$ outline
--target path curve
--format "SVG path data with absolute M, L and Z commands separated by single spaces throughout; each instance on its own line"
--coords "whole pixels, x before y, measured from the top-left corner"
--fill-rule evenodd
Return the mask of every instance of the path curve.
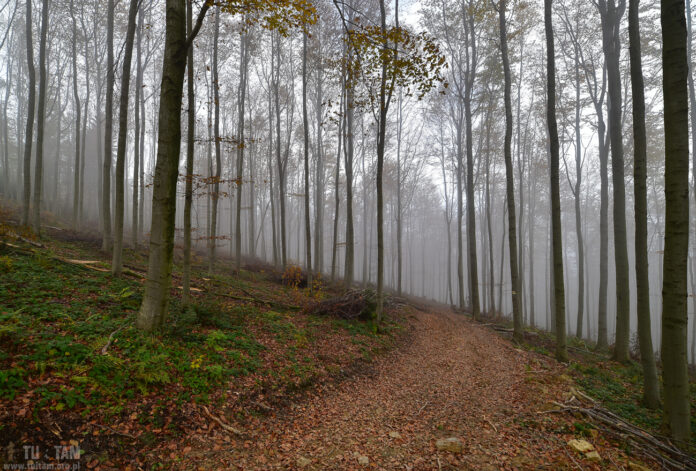
M 288 409 L 266 417 L 241 440 L 208 454 L 205 469 L 269 470 L 274 469 L 344 470 L 361 469 L 410 470 L 470 469 L 483 470 L 510 469 L 563 469 L 549 462 L 553 455 L 567 458 L 563 438 L 528 425 L 550 415 L 539 415 L 539 410 L 559 393 L 559 370 L 555 362 L 543 356 L 521 350 L 486 327 L 449 312 L 415 312 L 408 321 L 412 330 L 409 342 L 370 365 L 365 372 L 309 395 Z M 455 436 L 463 442 L 463 450 L 460 454 L 436 450 L 435 440 Z

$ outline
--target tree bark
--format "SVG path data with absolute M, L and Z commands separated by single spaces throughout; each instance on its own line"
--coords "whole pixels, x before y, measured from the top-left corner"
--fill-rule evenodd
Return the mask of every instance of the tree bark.
M 193 198 L 193 182 L 195 143 L 195 101 L 194 78 L 194 62 L 193 47 L 189 47 L 187 53 L 187 104 L 188 108 L 187 117 L 187 138 L 186 161 L 184 216 L 184 242 L 182 288 L 182 305 L 187 306 L 190 302 L 191 253 L 191 214 Z M 190 37 L 193 27 L 192 0 L 186 0 L 186 34 Z
M 504 146 L 506 177 L 506 203 L 508 211 L 508 240 L 510 259 L 510 267 L 512 294 L 513 320 L 514 326 L 513 337 L 519 341 L 523 338 L 523 322 L 520 304 L 519 276 L 518 267 L 514 188 L 514 174 L 511 151 L 512 128 L 511 77 L 508 50 L 505 12 L 507 0 L 501 0 L 498 6 L 500 35 L 500 45 L 503 64 L 505 85 L 504 95 L 505 109 L 505 141 Z
M 628 20 L 629 34 L 629 47 L 631 82 L 633 102 L 634 174 L 635 225 L 635 248 L 636 264 L 638 336 L 644 379 L 643 401 L 648 408 L 655 409 L 659 406 L 659 385 L 652 341 L 650 306 L 650 291 L 648 261 L 647 198 L 647 144 L 645 122 L 645 101 L 641 54 L 639 12 L 639 0 L 629 0 Z
M 113 105 L 114 73 L 115 68 L 113 47 L 114 25 L 114 0 L 108 0 L 107 5 L 107 70 L 106 87 L 104 133 L 104 148 L 102 176 L 102 199 L 101 203 L 102 221 L 103 225 L 102 230 L 102 251 L 110 251 L 112 246 L 111 221 L 111 176 L 112 142 Z
M 550 180 L 552 231 L 553 283 L 554 293 L 556 328 L 556 360 L 564 362 L 568 360 L 566 341 L 565 296 L 564 289 L 562 235 L 560 195 L 559 172 L 559 143 L 556 116 L 555 54 L 552 19 L 552 0 L 544 0 L 547 61 L 547 124 L 549 136 L 550 156 Z
M 221 171 L 221 151 L 219 90 L 220 84 L 219 80 L 218 59 L 220 20 L 221 9 L 218 5 L 215 14 L 213 45 L 212 76 L 213 101 L 214 109 L 214 125 L 213 129 L 214 135 L 215 161 L 215 173 L 211 175 L 213 182 L 213 187 L 211 201 L 211 214 L 210 231 L 208 243 L 208 270 L 210 274 L 214 269 L 218 221 L 217 223 L 219 192 Z
M 306 260 L 306 266 L 308 277 L 307 282 L 309 291 L 312 291 L 313 285 L 312 273 L 313 269 L 312 261 L 311 230 L 310 197 L 309 170 L 309 122 L 307 106 L 307 37 L 308 33 L 303 33 L 303 51 L 302 76 L 303 123 L 304 157 L 304 189 L 305 193 L 304 200 L 305 224 Z
M 621 80 L 619 67 L 620 49 L 619 27 L 625 8 L 625 0 L 610 0 L 598 0 L 598 5 L 601 16 L 604 54 L 606 59 L 608 83 L 610 135 L 612 164 L 614 240 L 614 249 L 616 272 L 616 339 L 613 357 L 616 361 L 625 362 L 629 360 L 630 293 L 626 228 L 625 201 L 624 157 L 622 135 L 622 113 Z
M 77 50 L 76 46 L 77 40 L 77 32 L 76 19 L 74 9 L 74 0 L 70 0 L 70 13 L 72 25 L 72 63 L 73 85 L 73 94 L 75 105 L 75 153 L 73 175 L 74 175 L 72 215 L 72 226 L 73 230 L 77 229 L 79 222 L 79 199 L 80 177 L 80 172 L 81 118 L 81 107 L 78 89 L 77 64 Z
M 149 247 L 148 271 L 143 299 L 136 321 L 136 327 L 149 332 L 163 326 L 168 307 L 174 242 L 174 236 L 176 205 L 176 193 L 181 137 L 181 106 L 183 94 L 183 84 L 187 58 L 187 50 L 200 27 L 200 22 L 209 8 L 209 4 L 202 5 L 194 31 L 187 37 L 185 29 L 186 23 L 185 0 L 166 0 L 166 23 L 163 68 L 161 80 L 157 154 L 153 190 L 151 233 Z
M 21 223 L 26 226 L 29 225 L 29 217 L 31 202 L 31 160 L 35 114 L 36 84 L 36 79 L 33 48 L 32 7 L 32 0 L 27 0 L 26 5 L 26 27 L 25 34 L 27 58 L 27 72 L 29 81 L 28 86 L 27 114 L 24 145 L 23 178 L 23 205 Z
M 124 203 L 125 195 L 125 165 L 127 145 L 129 92 L 130 86 L 131 67 L 133 46 L 136 26 L 136 17 L 138 12 L 139 0 L 130 0 L 121 79 L 121 90 L 119 108 L 119 128 L 117 140 L 116 172 L 116 182 L 114 234 L 112 265 L 112 274 L 117 276 L 121 274 L 122 268 L 123 233 L 125 207 Z
M 40 213 L 42 205 L 43 175 L 43 145 L 45 129 L 45 117 L 47 85 L 46 53 L 48 26 L 49 0 L 43 0 L 39 56 L 39 92 L 37 114 L 37 131 L 35 161 L 34 182 L 34 191 L 32 205 L 32 226 L 36 235 L 40 235 Z
M 687 88 L 688 63 L 686 46 L 687 38 L 684 0 L 661 0 L 661 10 L 665 143 L 665 195 L 666 203 L 664 265 L 662 293 L 663 300 L 661 357 L 663 366 L 664 420 L 668 433 L 678 444 L 685 446 L 689 443 L 690 431 L 689 379 L 687 369 L 687 273 L 689 218 L 688 172 L 689 168 L 688 100 Z

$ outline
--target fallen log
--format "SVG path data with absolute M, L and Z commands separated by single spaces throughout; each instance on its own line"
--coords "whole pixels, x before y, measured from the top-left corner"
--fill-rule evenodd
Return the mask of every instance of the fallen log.
M 306 308 L 305 313 L 313 315 L 327 315 L 349 320 L 372 314 L 376 308 L 377 300 L 374 292 L 367 290 L 350 290 L 340 296 L 320 301 Z

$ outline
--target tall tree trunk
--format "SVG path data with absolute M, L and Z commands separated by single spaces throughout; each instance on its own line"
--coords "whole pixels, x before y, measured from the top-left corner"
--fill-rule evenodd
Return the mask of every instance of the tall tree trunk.
M 380 81 L 377 141 L 377 164 L 376 181 L 377 203 L 377 245 L 378 249 L 377 264 L 377 298 L 376 319 L 378 323 L 382 321 L 384 296 L 384 209 L 383 186 L 383 173 L 385 149 L 387 118 L 389 105 L 389 98 L 391 98 L 391 90 L 387 91 L 387 66 L 386 55 L 390 54 L 387 36 L 385 0 L 379 0 L 380 16 L 380 27 L 383 38 L 382 50 L 381 54 L 383 55 Z M 395 7 L 398 23 L 398 0 Z
M 125 189 L 124 184 L 128 126 L 128 110 L 132 55 L 136 24 L 136 18 L 139 4 L 139 0 L 130 0 L 121 80 L 121 89 L 119 109 L 119 128 L 117 140 L 116 172 L 116 181 L 114 239 L 112 265 L 112 274 L 120 276 L 122 269 L 123 232 L 125 207 L 124 208 Z
M 194 64 L 193 47 L 189 47 L 187 53 L 187 104 L 188 108 L 187 117 L 187 138 L 186 161 L 185 190 L 184 215 L 184 240 L 182 294 L 182 305 L 187 306 L 190 302 L 191 253 L 191 214 L 193 198 L 193 183 L 195 140 L 195 101 L 194 78 Z M 192 0 L 186 0 L 186 32 L 189 37 L 193 29 Z
M 688 62 L 686 45 L 687 37 L 684 0 L 661 0 L 661 11 L 665 142 L 665 190 L 666 206 L 663 286 L 662 340 L 661 355 L 663 367 L 664 405 L 664 421 L 669 434 L 680 445 L 687 446 L 690 438 L 690 414 L 689 381 L 687 369 L 687 273 L 689 218 L 688 186 L 689 152 L 687 89 Z
M 34 183 L 34 191 L 32 205 L 32 226 L 34 231 L 38 236 L 40 233 L 40 213 L 42 204 L 43 174 L 43 146 L 45 127 L 45 117 L 47 85 L 46 52 L 48 25 L 49 1 L 43 0 L 39 56 L 39 92 L 37 114 L 37 131 L 35 160 Z
M 397 116 L 397 131 L 396 135 L 397 141 L 396 164 L 397 168 L 396 191 L 397 195 L 396 222 L 397 256 L 397 295 L 401 297 L 402 291 L 402 222 L 403 213 L 402 204 L 402 186 L 401 163 L 401 144 L 403 129 L 403 93 L 399 89 L 398 99 Z
M 614 240 L 614 249 L 616 272 L 616 339 L 613 358 L 618 361 L 624 362 L 629 360 L 630 287 L 629 282 L 625 208 L 624 157 L 622 135 L 622 112 L 621 81 L 619 65 L 620 55 L 620 43 L 619 32 L 620 20 L 625 9 L 625 0 L 618 0 L 618 6 L 615 0 L 598 0 L 598 4 L 602 23 L 603 48 L 607 66 L 608 84 L 610 135 L 612 163 Z
M 457 158 L 456 167 L 457 214 L 457 254 L 458 258 L 457 263 L 458 292 L 459 296 L 459 308 L 463 310 L 466 302 L 464 287 L 464 281 L 463 226 L 463 176 L 462 178 L 464 164 L 463 160 L 462 141 L 462 113 L 461 106 L 458 105 L 458 119 L 456 125 L 456 154 Z
M 583 337 L 584 295 L 585 286 L 584 281 L 585 264 L 584 245 L 580 199 L 581 197 L 582 173 L 582 148 L 580 116 L 581 112 L 580 79 L 579 46 L 577 42 L 573 42 L 574 50 L 575 84 L 575 153 L 576 182 L 573 188 L 575 211 L 576 236 L 578 252 L 578 300 L 576 322 L 576 335 L 579 339 Z M 579 15 L 576 15 L 576 31 L 579 30 Z
M 140 187 L 139 174 L 140 162 L 144 157 L 141 151 L 141 121 L 140 105 L 143 83 L 142 58 L 142 48 L 141 44 L 143 31 L 143 16 L 144 12 L 141 5 L 138 12 L 138 20 L 136 32 L 136 80 L 134 104 L 134 154 L 133 177 L 133 195 L 131 243 L 133 248 L 137 248 L 141 229 L 138 220 L 140 201 L 140 192 L 144 191 L 144 188 Z M 141 116 L 145 122 L 145 115 Z M 187 10 L 187 19 L 189 15 Z
M 211 175 L 213 182 L 213 188 L 211 202 L 211 216 L 208 252 L 208 270 L 211 274 L 214 268 L 217 237 L 217 222 L 219 193 L 221 170 L 221 151 L 219 90 L 220 84 L 219 80 L 218 59 L 220 20 L 221 8 L 218 6 L 215 13 L 214 33 L 213 44 L 212 79 L 214 113 L 214 125 L 213 129 L 214 135 L 215 161 L 215 173 Z
M 308 275 L 307 283 L 310 292 L 313 288 L 312 272 L 311 233 L 310 196 L 309 173 L 309 122 L 307 106 L 307 37 L 308 33 L 303 33 L 303 52 L 302 75 L 303 124 L 304 156 L 304 189 L 305 193 L 304 200 L 305 224 L 306 254 L 306 267 Z
M 545 25 L 547 60 L 547 123 L 549 136 L 550 158 L 550 180 L 552 231 L 553 281 L 555 308 L 556 330 L 556 360 L 564 362 L 568 360 L 566 341 L 565 297 L 563 273 L 563 260 L 561 214 L 559 174 L 559 141 L 555 111 L 556 105 L 555 66 L 555 55 L 552 18 L 552 0 L 544 0 L 545 12 Z
M 315 220 L 314 271 L 320 275 L 324 268 L 324 237 L 323 233 L 324 215 L 324 178 L 325 174 L 324 167 L 323 141 L 322 137 L 323 129 L 322 117 L 323 97 L 323 79 L 322 75 L 323 67 L 323 59 L 319 52 L 316 59 L 318 63 L 315 66 L 317 75 L 316 119 L 317 126 L 316 159 L 316 181 L 315 204 Z M 320 27 L 315 34 L 318 51 L 321 52 L 320 33 Z
M 639 0 L 629 0 L 628 20 L 629 24 L 629 48 L 631 81 L 633 100 L 634 173 L 636 279 L 637 283 L 637 311 L 639 344 L 644 377 L 643 402 L 651 409 L 659 408 L 659 383 L 652 342 L 650 307 L 650 291 L 648 261 L 647 200 L 647 150 L 645 120 L 645 105 L 640 38 L 639 13 Z
M 346 225 L 344 279 L 344 286 L 349 289 L 353 282 L 354 274 L 354 235 L 353 212 L 353 171 L 354 149 L 354 91 L 352 86 L 347 86 L 346 91 L 345 116 L 345 135 L 344 156 L 346 183 Z M 350 43 L 347 47 L 347 59 L 350 64 L 353 60 L 353 49 Z M 347 77 L 348 83 L 352 83 L 355 79 L 352 75 L 352 68 L 348 68 Z M 352 22 L 352 8 L 349 8 L 348 20 Z
M 73 94 L 75 105 L 75 146 L 73 195 L 72 226 L 73 230 L 77 229 L 79 221 L 79 199 L 80 177 L 80 149 L 81 141 L 80 137 L 81 129 L 81 107 L 78 89 L 77 64 L 77 51 L 76 47 L 77 39 L 77 32 L 76 19 L 74 9 L 74 0 L 70 0 L 70 13 L 72 24 L 72 63 L 73 85 Z M 86 57 L 86 61 L 90 60 Z
M 102 232 L 102 251 L 110 251 L 112 246 L 111 221 L 111 171 L 112 149 L 113 95 L 114 84 L 115 80 L 114 75 L 114 68 L 115 68 L 113 47 L 114 25 L 114 0 L 108 0 L 107 5 L 107 67 L 106 90 L 104 136 L 104 150 L 102 176 L 102 196 L 101 207 L 103 223 Z
M 157 160 L 155 170 L 153 194 L 151 232 L 149 248 L 148 269 L 143 300 L 136 321 L 136 326 L 145 331 L 152 331 L 161 327 L 165 319 L 168 307 L 173 253 L 176 205 L 176 193 L 181 137 L 181 107 L 188 48 L 199 30 L 203 18 L 209 7 L 207 3 L 202 6 L 195 26 L 187 41 L 186 30 L 185 0 L 166 0 L 166 23 L 163 68 L 162 73 L 158 130 Z
M 335 203 L 333 227 L 331 272 L 331 281 L 333 282 L 335 279 L 337 268 L 338 228 L 340 204 L 340 194 L 339 190 L 340 186 L 340 174 L 341 148 L 343 141 L 343 134 L 344 120 L 342 116 L 339 116 L 339 120 L 337 133 L 338 145 L 335 168 L 335 195 Z M 341 96 L 341 110 L 343 108 L 344 93 Z
M 29 80 L 28 89 L 27 114 L 24 145 L 23 178 L 23 205 L 21 221 L 22 225 L 29 225 L 29 216 L 31 201 L 31 160 L 35 114 L 35 98 L 36 78 L 34 61 L 33 44 L 32 11 L 32 0 L 27 0 L 26 5 L 26 27 L 25 34 L 27 58 L 27 71 Z
M 237 274 L 241 269 L 241 260 L 242 256 L 241 243 L 241 222 L 243 177 L 243 170 L 245 143 L 245 137 L 244 132 L 246 108 L 245 108 L 247 89 L 247 78 L 249 57 L 248 46 L 248 32 L 243 32 L 240 37 L 240 78 L 238 94 L 238 134 L 237 157 L 236 196 L 235 249 L 235 263 Z M 253 206 L 253 201 L 251 201 L 249 206 Z
M 504 96 L 505 106 L 505 120 L 506 124 L 504 149 L 506 173 L 506 203 L 508 210 L 508 239 L 509 245 L 513 316 L 514 329 L 513 336 L 518 341 L 522 339 L 523 333 L 523 322 L 520 304 L 519 273 L 518 269 L 514 185 L 514 174 L 511 151 L 512 127 L 511 79 L 507 40 L 506 23 L 506 0 L 501 0 L 498 6 L 499 14 L 500 36 L 500 45 L 503 64 L 505 84 Z
M 464 103 L 464 110 L 466 125 L 466 160 L 467 172 L 466 176 L 467 182 L 466 186 L 467 200 L 467 236 L 468 250 L 470 294 L 471 310 L 473 319 L 478 319 L 480 315 L 480 307 L 478 283 L 478 270 L 477 255 L 475 195 L 474 188 L 472 115 L 471 103 L 476 74 L 477 60 L 476 40 L 473 11 L 465 19 L 466 50 L 467 58 Z M 470 1 L 468 9 L 474 9 Z

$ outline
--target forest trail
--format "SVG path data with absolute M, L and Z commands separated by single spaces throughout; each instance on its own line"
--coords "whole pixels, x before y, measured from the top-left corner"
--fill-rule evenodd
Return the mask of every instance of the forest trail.
M 410 318 L 411 336 L 401 347 L 379 359 L 365 371 L 335 385 L 314 391 L 284 411 L 269 414 L 244 432 L 244 437 L 205 453 L 203 469 L 305 469 L 316 470 L 339 469 L 481 469 L 561 469 L 575 467 L 567 448 L 565 435 L 544 432 L 547 423 L 552 428 L 565 419 L 559 414 L 540 414 L 543 406 L 569 388 L 559 366 L 549 358 L 519 349 L 484 326 L 448 312 L 417 312 Z M 458 437 L 463 445 L 461 454 L 438 450 L 434 444 L 438 438 Z M 592 462 L 583 469 L 593 469 Z

